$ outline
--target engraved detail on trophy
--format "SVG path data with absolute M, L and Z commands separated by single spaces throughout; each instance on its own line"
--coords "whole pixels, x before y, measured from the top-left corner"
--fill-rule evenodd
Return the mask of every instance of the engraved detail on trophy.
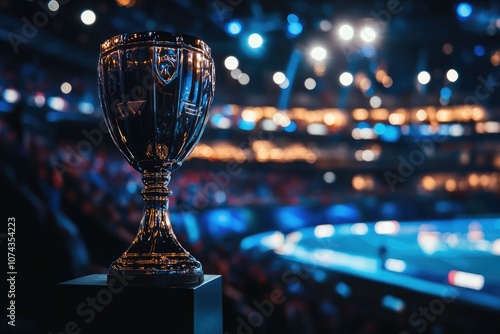
M 196 105 L 195 103 L 192 103 L 188 101 L 182 100 L 181 101 L 182 106 L 181 109 L 186 113 L 195 116 L 200 116 L 202 112 L 201 107 Z
M 166 159 L 166 158 L 168 154 L 168 146 L 167 146 L 163 144 L 156 144 L 156 153 L 157 157 L 163 160 Z
M 118 110 L 121 114 L 120 118 L 123 118 L 137 116 L 141 114 L 141 110 L 146 102 L 146 100 L 139 100 L 137 101 L 128 101 L 125 105 L 123 102 L 117 103 L 117 106 Z
M 177 59 L 178 61 L 177 49 L 170 48 L 166 47 L 155 47 L 156 59 L 155 66 L 158 76 L 162 79 L 163 83 L 167 84 L 173 80 L 177 75 Z
M 173 171 L 181 166 L 199 141 L 207 123 L 215 87 L 215 70 L 209 47 L 197 37 L 163 32 L 147 32 L 119 35 L 102 43 L 98 66 L 98 85 L 104 117 L 113 142 L 129 163 L 142 175 L 144 208 L 136 238 L 120 257 L 110 265 L 108 277 L 119 275 L 129 275 L 135 278 L 130 285 L 159 285 L 198 284 L 204 279 L 202 265 L 178 242 L 172 227 L 168 210 L 168 198 L 172 193 L 167 187 Z

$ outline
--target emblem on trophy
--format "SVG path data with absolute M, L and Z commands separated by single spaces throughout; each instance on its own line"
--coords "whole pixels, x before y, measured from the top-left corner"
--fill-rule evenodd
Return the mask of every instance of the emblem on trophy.
M 143 32 L 118 35 L 102 42 L 98 65 L 98 82 L 100 98 L 106 124 L 115 145 L 132 167 L 142 174 L 144 208 L 137 235 L 126 251 L 109 266 L 108 279 L 116 275 L 134 276 L 133 285 L 161 286 L 195 284 L 203 282 L 202 264 L 191 255 L 178 241 L 172 227 L 168 209 L 168 199 L 172 193 L 167 187 L 173 171 L 180 167 L 198 143 L 205 129 L 215 90 L 215 69 L 209 46 L 199 38 L 189 35 L 164 32 Z

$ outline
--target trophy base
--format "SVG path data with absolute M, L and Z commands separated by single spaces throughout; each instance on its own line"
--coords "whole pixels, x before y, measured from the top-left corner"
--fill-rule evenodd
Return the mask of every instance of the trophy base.
M 203 282 L 204 275 L 201 263 L 188 253 L 132 253 L 126 252 L 120 258 L 113 262 L 109 268 L 108 279 L 108 283 L 117 277 L 125 277 L 130 278 L 130 286 L 173 286 L 196 285 Z
M 180 286 L 197 285 L 203 283 L 204 279 L 204 273 L 188 274 L 167 274 L 163 275 L 159 274 L 145 275 L 137 275 L 132 273 L 122 272 L 116 272 L 112 273 L 110 272 L 107 276 L 107 283 L 109 284 L 113 283 L 120 277 L 127 277 L 129 280 L 129 286 L 168 287 L 176 286 Z

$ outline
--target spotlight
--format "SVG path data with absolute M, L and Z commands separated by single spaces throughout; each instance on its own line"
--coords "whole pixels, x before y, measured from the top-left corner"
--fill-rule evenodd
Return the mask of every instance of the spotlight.
M 63 82 L 65 83 L 61 84 L 60 88 L 61 92 L 65 94 L 69 94 L 71 92 L 72 88 L 71 84 L 67 82 Z
M 351 85 L 353 81 L 353 77 L 351 73 L 347 72 L 343 72 L 339 77 L 339 79 L 340 83 L 344 86 L 348 86 Z
M 373 42 L 376 38 L 376 32 L 373 28 L 369 27 L 366 27 L 362 29 L 360 33 L 360 36 L 362 40 L 368 43 Z
M 288 25 L 288 32 L 292 35 L 298 35 L 302 32 L 303 28 L 302 24 L 299 22 L 293 22 Z
M 338 32 L 340 37 L 344 40 L 350 40 L 353 38 L 354 34 L 354 30 L 350 25 L 346 24 L 345 24 L 340 27 Z
M 85 10 L 81 15 L 81 21 L 86 25 L 91 25 L 96 21 L 96 17 L 95 13 L 91 10 Z
M 15 103 L 19 101 L 21 97 L 20 93 L 16 90 L 12 88 L 8 88 L 4 90 L 3 94 L 3 98 L 9 103 Z
M 236 21 L 233 21 L 229 23 L 227 27 L 229 33 L 233 35 L 236 35 L 240 33 L 242 29 L 242 27 L 240 23 Z
M 431 78 L 430 74 L 426 71 L 422 71 L 418 74 L 417 78 L 418 82 L 423 85 L 425 85 L 429 83 Z
M 320 61 L 325 59 L 327 55 L 327 51 L 322 47 L 318 46 L 312 49 L 310 53 L 311 57 L 315 60 Z
M 457 7 L 456 11 L 458 16 L 462 18 L 466 18 L 470 16 L 472 12 L 472 6 L 468 3 L 460 3 Z
M 279 85 L 283 84 L 286 80 L 287 79 L 284 73 L 280 72 L 276 72 L 275 74 L 274 72 L 273 78 L 274 84 L 275 82 L 278 86 Z
M 459 76 L 458 72 L 456 70 L 452 69 L 450 69 L 446 74 L 448 81 L 453 82 L 457 81 Z
M 225 59 L 224 63 L 225 67 L 229 70 L 233 70 L 237 68 L 238 68 L 239 62 L 237 58 L 233 56 L 229 56 Z
M 240 22 L 236 21 L 232 21 L 228 23 L 226 27 L 228 33 L 232 35 L 238 35 L 242 30 L 242 26 Z
M 261 35 L 257 33 L 252 33 L 248 38 L 248 44 L 251 48 L 255 49 L 261 47 L 263 43 L 263 39 Z

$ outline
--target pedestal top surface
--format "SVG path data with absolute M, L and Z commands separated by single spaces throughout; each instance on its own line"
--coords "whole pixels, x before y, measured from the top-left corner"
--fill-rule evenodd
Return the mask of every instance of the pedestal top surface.
M 91 275 L 84 276 L 74 279 L 59 283 L 61 285 L 69 285 L 92 286 L 107 286 L 107 274 L 89 274 Z M 178 286 L 169 286 L 169 288 L 189 288 L 196 289 L 217 279 L 221 277 L 221 275 L 204 274 L 204 281 L 200 284 L 196 285 Z

